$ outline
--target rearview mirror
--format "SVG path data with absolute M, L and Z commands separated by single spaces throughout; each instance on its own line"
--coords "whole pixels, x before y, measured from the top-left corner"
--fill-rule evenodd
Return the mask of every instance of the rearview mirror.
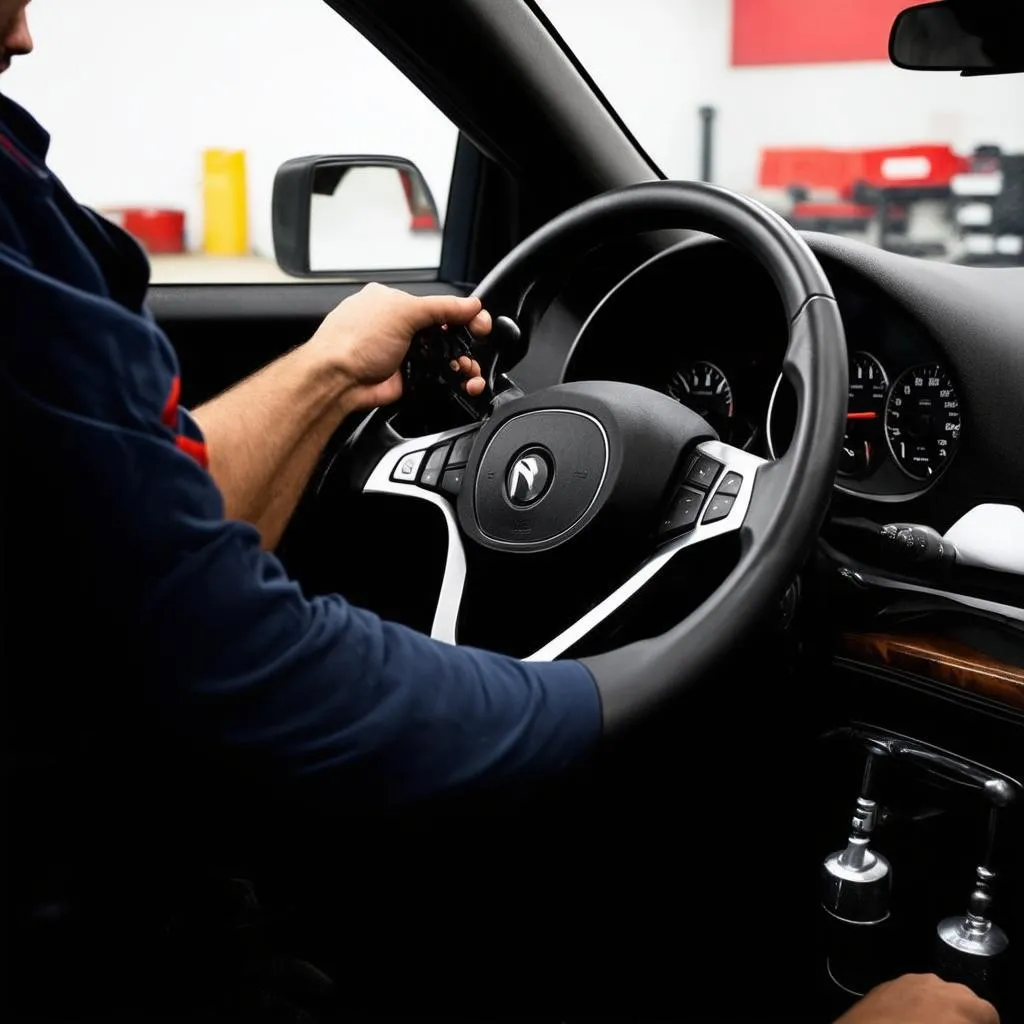
M 889 53 L 892 63 L 901 68 L 913 70 L 958 71 L 965 75 L 1014 73 L 1024 71 L 1024 46 L 1022 12 L 1020 7 L 1005 0 L 940 0 L 921 4 L 902 11 L 895 20 L 890 34 Z
M 441 222 L 432 193 L 418 168 L 408 160 L 386 156 L 311 156 L 290 160 L 280 167 L 275 178 L 272 205 L 273 234 L 276 260 L 284 271 L 298 277 L 343 276 L 361 278 L 401 270 L 404 276 L 435 277 L 441 251 Z

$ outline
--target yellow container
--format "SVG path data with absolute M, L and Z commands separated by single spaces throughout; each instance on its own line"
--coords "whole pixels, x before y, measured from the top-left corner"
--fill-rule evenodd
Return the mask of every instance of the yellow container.
M 209 255 L 228 256 L 246 255 L 249 251 L 246 168 L 245 151 L 209 149 L 203 152 L 204 250 Z

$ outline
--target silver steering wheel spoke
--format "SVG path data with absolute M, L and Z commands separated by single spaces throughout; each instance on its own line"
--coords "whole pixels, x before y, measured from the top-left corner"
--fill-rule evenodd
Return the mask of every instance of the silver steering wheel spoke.
M 769 462 L 742 449 L 716 441 L 707 441 L 698 445 L 695 451 L 712 461 L 701 466 L 711 475 L 705 480 L 695 479 L 703 474 L 696 472 L 695 459 L 688 459 L 689 479 L 680 480 L 661 524 L 663 539 L 653 554 L 625 581 L 593 608 L 525 660 L 548 661 L 560 657 L 631 600 L 682 552 L 714 538 L 738 531 L 743 525 L 751 502 L 756 473 Z
M 466 555 L 453 504 L 454 496 L 442 489 L 447 464 L 443 460 L 440 466 L 429 465 L 431 454 L 441 445 L 452 444 L 462 436 L 475 434 L 476 426 L 458 428 L 405 440 L 387 450 L 371 471 L 363 487 L 364 493 L 385 494 L 426 501 L 438 508 L 444 517 L 447 531 L 447 551 L 441 584 L 430 634 L 435 639 L 452 644 L 456 643 L 456 627 L 466 580 Z M 459 466 L 449 465 L 448 469 L 457 470 Z
M 713 473 L 707 480 L 680 481 L 663 522 L 663 538 L 656 549 L 630 577 L 583 616 L 525 659 L 544 662 L 561 656 L 635 596 L 681 552 L 709 540 L 740 530 L 749 507 L 756 474 L 766 461 L 746 451 L 714 440 L 701 443 L 695 451 L 709 458 Z M 447 643 L 455 643 L 458 618 L 465 587 L 467 566 L 466 553 L 453 502 L 454 496 L 439 488 L 439 479 L 426 470 L 431 451 L 474 432 L 476 427 L 464 427 L 406 440 L 388 450 L 370 473 L 363 491 L 422 500 L 434 505 L 443 515 L 447 530 L 447 550 L 444 569 L 430 636 Z

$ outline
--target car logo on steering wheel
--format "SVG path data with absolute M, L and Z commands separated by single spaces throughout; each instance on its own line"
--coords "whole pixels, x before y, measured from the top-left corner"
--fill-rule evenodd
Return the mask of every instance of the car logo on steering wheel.
M 508 471 L 506 486 L 509 499 L 513 505 L 526 506 L 534 504 L 545 494 L 551 479 L 551 464 L 546 453 L 539 449 L 530 449 L 513 460 Z

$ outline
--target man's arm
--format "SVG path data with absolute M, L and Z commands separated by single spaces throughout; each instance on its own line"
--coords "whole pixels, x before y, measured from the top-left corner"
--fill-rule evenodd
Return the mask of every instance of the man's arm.
M 275 548 L 330 437 L 350 413 L 395 401 L 401 394 L 400 366 L 414 333 L 437 323 L 469 324 L 475 334 L 485 334 L 491 325 L 488 315 L 481 312 L 479 300 L 445 296 L 417 297 L 378 285 L 369 285 L 330 313 L 312 339 L 192 413 L 206 440 L 210 471 L 223 494 L 226 517 L 246 521 L 258 527 L 264 549 Z M 468 390 L 478 390 L 479 366 L 466 367 Z
M 204 435 L 209 459 L 209 469 L 223 495 L 226 518 L 247 521 L 258 528 L 264 548 L 275 548 L 329 438 L 354 407 L 347 377 L 319 353 L 304 344 L 211 401 L 193 410 L 192 414 Z

